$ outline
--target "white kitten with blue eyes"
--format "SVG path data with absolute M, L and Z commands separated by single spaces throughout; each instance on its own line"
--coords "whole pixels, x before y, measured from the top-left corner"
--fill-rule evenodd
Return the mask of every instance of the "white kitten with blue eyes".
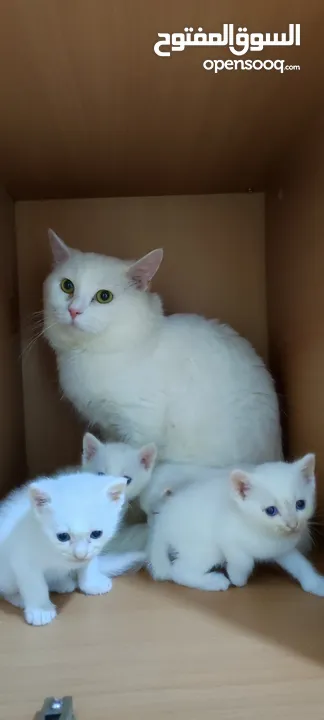
M 135 262 L 75 250 L 68 247 L 51 230 L 50 237 L 55 267 L 44 283 L 44 334 L 56 353 L 60 384 L 64 394 L 92 426 L 99 426 L 106 439 L 122 440 L 138 447 L 153 441 L 157 446 L 160 460 L 220 466 L 281 459 L 281 437 L 277 399 L 271 376 L 250 344 L 228 326 L 194 315 L 179 314 L 164 316 L 160 296 L 149 292 L 149 286 L 162 260 L 162 250 L 155 250 Z
M 182 585 L 207 590 L 226 590 L 232 584 L 238 586 L 245 585 L 256 562 L 275 562 L 298 580 L 304 590 L 324 597 L 324 580 L 297 548 L 301 541 L 315 509 L 315 456 L 310 454 L 293 463 L 269 463 L 246 470 L 224 470 L 217 480 L 210 478 L 191 483 L 175 490 L 172 495 L 161 497 L 156 506 L 156 514 L 151 514 L 148 548 L 149 565 L 152 576 L 157 580 L 171 580 Z M 216 566 L 226 567 L 227 577 L 222 573 L 210 570 Z
M 108 592 L 112 587 L 111 579 L 104 574 L 119 574 L 144 558 L 142 553 L 127 553 L 116 556 L 98 557 L 104 546 L 117 533 L 125 497 L 126 482 L 124 478 L 100 476 L 88 473 L 75 472 L 51 478 L 41 478 L 13 492 L 0 504 L 0 594 L 13 605 L 23 608 L 26 621 L 34 625 L 43 625 L 52 621 L 56 615 L 56 610 L 49 597 L 49 590 L 60 592 L 71 592 L 77 587 L 86 594 L 100 594 Z

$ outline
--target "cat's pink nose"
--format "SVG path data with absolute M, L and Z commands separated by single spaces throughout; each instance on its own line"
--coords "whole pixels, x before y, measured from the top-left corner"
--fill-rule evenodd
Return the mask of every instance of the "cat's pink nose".
M 70 313 L 72 319 L 74 320 L 77 316 L 81 314 L 81 312 L 80 311 L 70 307 L 69 309 L 69 313 Z
M 298 527 L 298 521 L 292 520 L 287 522 L 287 528 L 292 531 L 296 530 Z

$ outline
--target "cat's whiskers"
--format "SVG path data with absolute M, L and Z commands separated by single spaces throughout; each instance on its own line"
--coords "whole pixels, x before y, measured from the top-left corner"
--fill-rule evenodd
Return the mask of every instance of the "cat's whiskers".
M 46 326 L 44 326 L 42 321 L 42 328 L 35 336 L 31 338 L 27 344 L 22 350 L 21 354 L 20 355 L 20 359 L 24 361 L 27 359 L 27 356 L 30 352 L 34 346 L 37 341 L 50 329 L 56 325 L 58 325 L 56 321 Z
M 310 534 L 312 535 L 316 535 L 319 539 L 323 538 L 324 534 L 324 529 L 323 524 L 314 522 L 310 522 L 308 526 Z M 314 543 L 315 545 L 315 540 Z

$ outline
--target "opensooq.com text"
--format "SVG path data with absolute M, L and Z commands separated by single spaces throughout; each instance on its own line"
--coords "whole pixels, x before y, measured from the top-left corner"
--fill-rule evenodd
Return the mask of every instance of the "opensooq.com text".
M 268 71 L 273 70 L 278 71 L 282 74 L 287 71 L 296 71 L 300 70 L 300 65 L 287 65 L 285 61 L 281 59 L 273 60 L 263 60 L 257 59 L 253 60 L 249 59 L 225 60 L 218 59 L 216 60 L 208 59 L 203 62 L 203 68 L 208 71 L 212 71 L 216 74 L 222 71 L 253 70 L 259 71 L 264 70 Z

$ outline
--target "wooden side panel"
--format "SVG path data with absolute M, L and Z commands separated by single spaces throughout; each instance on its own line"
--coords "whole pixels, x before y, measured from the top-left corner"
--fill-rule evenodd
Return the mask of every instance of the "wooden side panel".
M 324 504 L 324 447 L 323 442 L 324 424 L 324 253 L 324 148 L 322 128 L 317 128 L 291 163 L 289 173 L 279 175 L 272 192 L 268 195 L 266 208 L 268 308 L 271 365 L 278 378 L 283 395 L 287 451 L 293 456 L 312 451 L 317 453 L 320 504 Z
M 11 199 L 4 190 L 0 188 L 0 226 L 1 248 L 0 279 L 0 495 L 23 480 L 25 469 L 25 448 L 20 349 L 18 293 L 14 223 L 14 206 Z
M 266 357 L 267 350 L 264 244 L 264 199 L 262 194 L 244 194 L 240 195 L 163 197 L 31 202 L 17 203 L 16 210 L 21 316 L 24 352 L 23 373 L 28 463 L 30 474 L 48 471 L 80 459 L 81 428 L 74 413 L 66 402 L 60 400 L 54 356 L 41 340 L 29 348 L 32 314 L 42 308 L 42 283 L 50 268 L 50 256 L 47 238 L 47 227 L 52 227 L 72 246 L 127 258 L 138 257 L 155 247 L 165 247 L 165 258 L 153 287 L 163 295 L 166 311 L 198 312 L 230 323 L 253 342 L 258 350 Z

